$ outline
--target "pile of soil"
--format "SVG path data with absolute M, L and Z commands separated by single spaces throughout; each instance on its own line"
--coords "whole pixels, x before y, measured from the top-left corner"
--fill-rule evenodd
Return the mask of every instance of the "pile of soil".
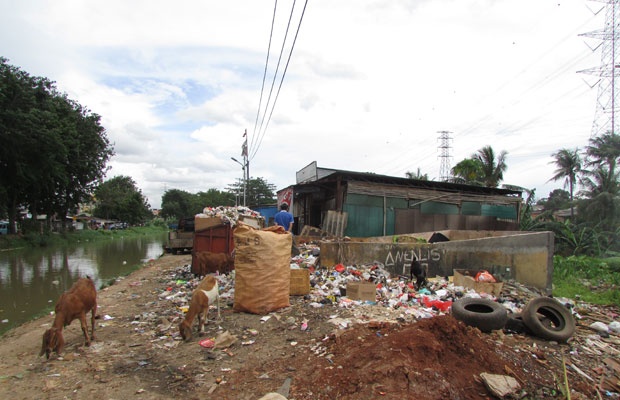
M 183 343 L 178 336 L 179 312 L 165 297 L 173 270 L 189 266 L 191 256 L 166 255 L 98 293 L 99 306 L 96 339 L 90 347 L 86 347 L 77 321 L 65 329 L 66 350 L 60 357 L 39 357 L 42 334 L 52 323 L 52 315 L 37 319 L 8 332 L 0 340 L 0 397 L 15 399 L 47 398 L 104 399 L 136 398 L 149 399 L 187 398 L 258 399 L 267 393 L 279 391 L 290 399 L 486 399 L 492 398 L 479 375 L 483 372 L 511 376 L 520 383 L 519 398 L 564 398 L 559 386 L 563 381 L 562 358 L 575 350 L 572 345 L 540 341 L 524 335 L 484 334 L 447 315 L 411 322 L 399 319 L 397 310 L 393 312 L 380 306 L 366 306 L 344 310 L 333 305 L 313 307 L 301 296 L 291 297 L 291 306 L 265 316 L 233 312 L 231 302 L 222 304 L 221 319 L 209 322 L 204 335 Z M 582 374 L 571 371 L 568 375 L 573 399 L 597 398 L 593 386 Z M 587 363 L 579 366 L 583 374 L 595 377 L 607 353 L 584 357 Z M 225 334 L 233 340 L 220 347 L 202 347 L 201 339 L 212 338 L 216 343 Z M 218 319 L 212 310 L 209 317 Z

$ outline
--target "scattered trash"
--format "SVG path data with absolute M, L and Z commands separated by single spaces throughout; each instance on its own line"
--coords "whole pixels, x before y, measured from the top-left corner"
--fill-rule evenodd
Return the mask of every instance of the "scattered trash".
M 225 331 L 217 336 L 215 339 L 215 348 L 224 348 L 228 347 L 232 345 L 237 341 L 237 337 L 233 335 L 228 331 Z
M 483 271 L 478 272 L 475 277 L 475 281 L 478 282 L 496 283 L 497 281 L 494 276 L 487 271 L 485 270 L 481 270 Z
M 608 325 L 602 322 L 597 321 L 589 325 L 590 328 L 598 332 L 610 333 L 609 332 L 610 330 Z
M 485 373 L 481 373 L 480 376 L 485 385 L 493 395 L 499 398 L 504 398 L 507 396 L 512 395 L 518 392 L 521 388 L 521 386 L 516 379 L 510 376 Z
M 207 338 L 200 341 L 199 340 L 199 345 L 205 348 L 211 348 L 215 347 L 215 341 Z

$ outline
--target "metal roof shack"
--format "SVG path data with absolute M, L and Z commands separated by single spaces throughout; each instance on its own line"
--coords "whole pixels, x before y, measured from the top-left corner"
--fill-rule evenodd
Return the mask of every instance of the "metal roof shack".
M 343 170 L 320 168 L 313 162 L 297 172 L 297 183 L 278 192 L 279 200 L 286 198 L 293 200 L 291 209 L 296 221 L 296 233 L 301 232 L 304 226 L 317 227 L 329 232 L 335 220 L 336 236 L 367 237 L 447 230 L 517 231 L 519 226 L 519 213 L 522 202 L 522 191 L 405 178 Z

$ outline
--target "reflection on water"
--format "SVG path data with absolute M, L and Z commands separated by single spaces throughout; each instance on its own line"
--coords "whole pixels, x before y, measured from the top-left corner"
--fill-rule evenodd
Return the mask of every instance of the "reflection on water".
M 134 238 L 120 238 L 108 241 L 59 247 L 24 249 L 0 252 L 0 322 L 0 333 L 29 320 L 47 309 L 52 309 L 60 295 L 69 288 L 79 278 L 88 275 L 94 280 L 97 288 L 114 278 L 125 275 L 133 270 L 136 265 L 161 256 L 166 238 L 165 234 Z

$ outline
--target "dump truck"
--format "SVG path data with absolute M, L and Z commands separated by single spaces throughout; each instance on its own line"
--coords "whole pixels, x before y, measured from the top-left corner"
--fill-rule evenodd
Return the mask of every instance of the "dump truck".
M 166 251 L 173 254 L 182 254 L 192 251 L 194 239 L 194 217 L 181 218 L 176 226 L 171 226 L 171 229 L 168 233 L 168 241 Z

